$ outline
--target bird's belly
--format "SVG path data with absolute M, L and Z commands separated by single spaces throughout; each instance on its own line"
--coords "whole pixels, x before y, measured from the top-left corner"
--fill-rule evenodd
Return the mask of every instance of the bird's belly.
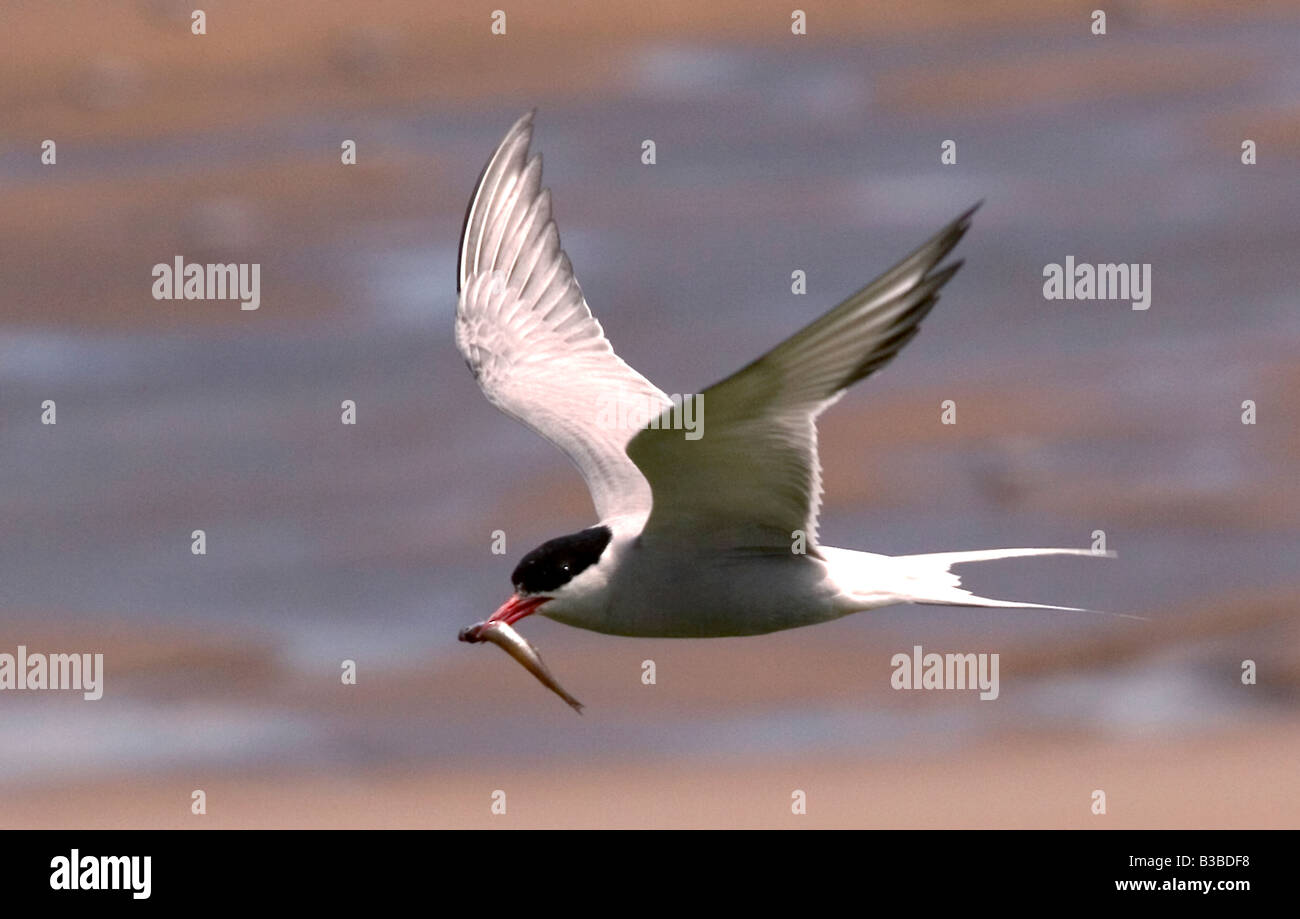
M 552 617 L 569 624 L 608 634 L 648 637 L 720 637 L 762 634 L 826 621 L 842 614 L 832 603 L 836 591 L 827 581 L 824 563 L 808 556 L 768 553 L 736 553 L 702 563 L 699 556 L 684 554 L 672 564 L 639 565 L 634 562 L 620 566 L 605 608 L 574 619 L 561 615 Z

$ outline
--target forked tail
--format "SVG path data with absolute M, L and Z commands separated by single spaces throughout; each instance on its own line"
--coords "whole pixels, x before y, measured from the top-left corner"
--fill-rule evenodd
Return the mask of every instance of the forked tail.
M 984 607 L 1000 607 L 1078 611 L 1088 611 L 1082 608 L 1012 601 L 979 596 L 960 586 L 960 576 L 950 570 L 954 564 L 1030 556 L 1066 555 L 1115 558 L 1115 552 L 1095 552 L 1089 549 L 1051 548 L 1012 548 L 929 554 L 897 557 L 896 561 L 907 568 L 915 566 L 916 576 L 915 581 L 920 593 L 912 598 L 911 602 Z
M 1095 552 L 1089 549 L 1059 548 L 1013 548 L 940 553 L 892 557 L 841 549 L 822 548 L 839 584 L 847 587 L 845 600 L 861 599 L 863 609 L 894 603 L 920 603 L 980 607 L 997 607 L 1092 612 L 1082 608 L 1012 601 L 979 596 L 961 587 L 961 576 L 951 570 L 952 566 L 964 563 L 1031 556 L 1065 555 L 1114 558 L 1115 552 Z M 851 589 L 856 585 L 862 585 L 862 589 Z

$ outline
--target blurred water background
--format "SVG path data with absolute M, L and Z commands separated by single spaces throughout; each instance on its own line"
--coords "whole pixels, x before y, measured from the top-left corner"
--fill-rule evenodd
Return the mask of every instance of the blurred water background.
M 0 695 L 0 823 L 184 823 L 146 795 L 51 816 L 52 803 L 133 777 L 157 791 L 256 775 L 479 772 L 507 764 L 617 776 L 629 763 L 724 775 L 730 763 L 780 762 L 797 771 L 918 760 L 960 776 L 969 750 L 1006 750 L 989 768 L 1012 775 L 1017 745 L 1078 752 L 1090 744 L 1127 743 L 1150 764 L 1178 745 L 1255 732 L 1300 739 L 1300 632 L 1294 606 L 1300 539 L 1297 415 L 1300 265 L 1300 7 L 1290 3 L 1113 3 L 1106 37 L 1089 34 L 1089 4 L 923 2 L 810 8 L 809 36 L 793 37 L 781 4 L 512 4 L 506 38 L 489 34 L 489 11 L 448 4 L 208 3 L 208 36 L 189 35 L 187 7 L 168 3 L 7 4 L 0 86 L 0 646 L 106 653 L 106 694 L 98 703 L 53 693 Z M 529 547 L 594 520 L 582 481 L 558 452 L 485 402 L 452 344 L 455 250 L 463 210 L 481 166 L 512 120 L 532 106 L 562 238 L 589 301 L 621 355 L 668 392 L 695 392 L 744 364 L 886 268 L 975 200 L 987 201 L 958 253 L 967 263 L 904 355 L 823 416 L 824 543 L 894 553 L 1022 545 L 1088 545 L 1101 528 L 1119 560 L 1014 560 L 963 573 L 978 592 L 1149 617 L 899 607 L 767 638 L 688 643 L 601 637 L 536 619 L 526 631 L 589 712 L 578 720 L 503 655 L 457 644 L 456 632 L 506 599 L 511 567 Z M 890 656 L 913 646 L 1002 653 L 999 701 L 889 691 Z M 1081 262 L 1151 262 L 1153 305 L 1042 299 L 1042 267 L 1071 255 Z M 263 303 L 153 301 L 151 267 L 179 255 L 193 262 L 260 262 Z M 1210 823 L 1193 784 L 1152 819 Z M 249 819 L 292 826 L 318 819 L 288 807 Z M 1295 785 L 1262 812 L 1294 825 Z M 571 807 L 573 823 L 639 821 Z M 1242 659 L 1259 662 L 1261 686 L 1241 686 Z M 942 399 L 959 403 L 957 426 L 937 424 Z M 340 686 L 342 659 L 358 661 L 359 685 Z M 42 139 L 57 140 L 58 166 L 40 165 Z M 1259 143 L 1258 166 L 1239 163 L 1244 138 Z M 342 140 L 357 141 L 358 165 L 339 165 Z M 957 140 L 958 165 L 939 165 L 943 140 Z M 340 425 L 341 400 L 356 400 L 358 425 Z M 641 685 L 641 660 L 657 661 L 659 684 Z M 1242 400 L 1258 402 L 1259 424 L 1240 424 Z M 790 294 L 793 269 L 807 271 L 808 296 Z M 58 403 L 58 425 L 39 424 L 44 399 Z M 207 531 L 207 556 L 189 553 L 195 528 Z M 657 165 L 640 163 L 643 139 L 657 142 Z M 488 551 L 496 529 L 507 532 L 507 555 Z M 662 822 L 690 821 L 659 800 Z M 451 821 L 435 807 L 413 822 Z

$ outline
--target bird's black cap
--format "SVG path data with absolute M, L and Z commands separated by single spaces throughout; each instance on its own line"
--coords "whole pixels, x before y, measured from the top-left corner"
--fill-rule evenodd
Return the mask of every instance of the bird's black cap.
M 529 594 L 556 590 L 599 560 L 612 537 L 612 531 L 607 526 L 597 526 L 547 541 L 525 555 L 512 573 L 512 583 L 518 593 Z

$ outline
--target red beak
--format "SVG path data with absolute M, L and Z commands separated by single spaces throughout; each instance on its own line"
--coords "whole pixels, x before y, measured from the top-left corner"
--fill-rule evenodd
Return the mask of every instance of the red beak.
M 496 611 L 487 621 L 492 622 L 502 621 L 511 626 L 520 619 L 532 613 L 551 598 L 547 597 L 522 597 L 518 594 L 514 594 L 511 598 Z
M 481 640 L 480 636 L 481 630 L 489 623 L 502 622 L 511 626 L 520 619 L 532 613 L 551 598 L 547 597 L 522 597 L 516 593 L 487 620 L 461 630 L 459 637 L 460 641 L 477 642 Z

